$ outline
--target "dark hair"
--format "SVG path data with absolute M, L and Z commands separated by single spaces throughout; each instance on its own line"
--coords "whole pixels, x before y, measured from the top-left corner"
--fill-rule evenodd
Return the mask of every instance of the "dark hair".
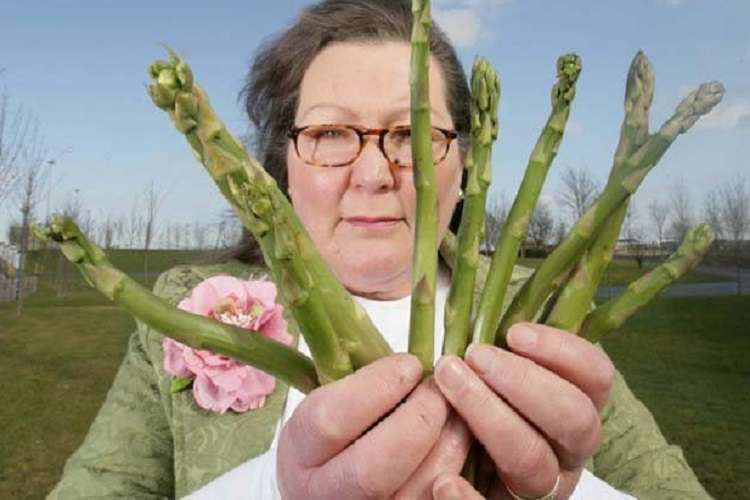
M 293 124 L 298 106 L 300 85 L 306 71 L 313 59 L 328 45 L 335 42 L 361 42 L 410 41 L 412 22 L 411 3 L 407 0 L 324 0 L 305 9 L 290 28 L 265 42 L 258 50 L 240 96 L 254 129 L 249 142 L 258 158 L 283 192 L 287 192 L 288 184 L 286 159 L 288 139 L 287 132 Z M 466 149 L 470 127 L 470 93 L 463 69 L 445 33 L 433 24 L 430 39 L 431 54 L 439 61 L 447 89 L 448 108 L 459 136 L 459 141 L 462 151 Z M 234 258 L 249 262 L 259 262 L 260 254 L 251 234 L 244 230 L 242 240 L 232 254 Z

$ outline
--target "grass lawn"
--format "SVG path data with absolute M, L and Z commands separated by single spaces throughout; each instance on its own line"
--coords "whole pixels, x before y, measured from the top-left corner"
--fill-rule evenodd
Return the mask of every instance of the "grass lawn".
M 105 395 L 123 355 L 133 321 L 92 290 L 76 285 L 65 297 L 57 298 L 50 283 L 42 283 L 38 294 L 28 302 L 23 317 L 16 318 L 12 304 L 0 304 L 0 380 L 4 381 L 4 403 L 0 408 L 0 499 L 43 498 L 59 477 L 64 462 L 81 441 Z M 718 498 L 742 498 L 750 489 L 750 390 L 750 326 L 750 297 L 660 298 L 618 333 L 606 340 L 604 345 L 636 393 L 652 410 L 669 439 L 683 447 L 687 457 L 710 492 Z M 156 271 L 195 257 L 180 253 L 152 259 Z M 132 273 L 142 264 L 137 255 L 122 254 L 118 264 Z
M 79 445 L 104 398 L 124 354 L 128 335 L 135 323 L 127 314 L 108 304 L 95 292 L 78 292 L 59 305 L 28 305 L 20 318 L 16 317 L 14 308 L 7 304 L 0 304 L 0 379 L 4 381 L 3 400 L 0 417 L 0 499 L 43 498 L 57 480 L 67 456 Z
M 615 286 L 620 285 L 627 285 L 658 265 L 652 262 L 646 262 L 643 266 L 643 268 L 639 268 L 634 260 L 628 259 L 617 259 L 612 261 L 608 270 L 601 282 L 601 286 L 611 285 Z M 684 283 L 702 283 L 732 281 L 732 279 L 719 275 L 694 270 L 683 277 L 677 282 Z M 519 264 L 536 269 L 544 260 L 540 258 L 524 258 L 519 260 Z
M 747 498 L 750 489 L 750 343 L 750 296 L 660 298 L 627 324 L 623 330 L 605 339 L 604 346 L 633 390 L 652 411 L 668 439 L 681 446 L 702 483 L 715 498 L 728 499 Z

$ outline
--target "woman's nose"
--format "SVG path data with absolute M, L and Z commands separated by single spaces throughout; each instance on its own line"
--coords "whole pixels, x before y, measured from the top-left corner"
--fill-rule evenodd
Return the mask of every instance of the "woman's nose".
M 353 186 L 375 192 L 380 192 L 389 190 L 395 188 L 397 184 L 397 170 L 398 166 L 390 162 L 379 148 L 377 138 L 366 138 L 361 154 L 353 164 L 353 166 L 351 182 Z

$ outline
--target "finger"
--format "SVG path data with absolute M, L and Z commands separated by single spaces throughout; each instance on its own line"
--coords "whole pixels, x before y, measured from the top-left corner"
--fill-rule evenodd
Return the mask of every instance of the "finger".
M 544 495 L 552 489 L 559 471 L 559 466 L 555 454 L 545 438 L 498 396 L 461 360 L 455 356 L 443 356 L 435 369 L 435 376 L 441 390 L 453 407 L 463 418 L 475 436 L 483 445 L 497 467 L 502 480 L 518 493 L 533 498 Z
M 573 334 L 544 325 L 528 323 L 519 323 L 510 328 L 507 341 L 510 348 L 515 352 L 531 359 L 538 364 L 556 373 L 581 389 L 592 400 L 599 411 L 605 406 L 614 376 L 614 366 L 609 358 L 601 348 Z
M 467 351 L 466 357 L 467 363 L 483 381 L 550 440 L 562 468 L 572 470 L 582 466 L 597 449 L 601 439 L 601 427 L 599 413 L 589 397 L 572 384 L 530 360 L 499 348 L 487 345 L 472 345 Z
M 459 475 L 455 474 L 444 474 L 436 479 L 432 490 L 433 496 L 435 500 L 483 500 L 483 497 L 463 478 Z
M 288 440 L 297 453 L 297 462 L 304 467 L 313 467 L 324 463 L 340 452 L 404 399 L 420 380 L 422 369 L 417 357 L 407 354 L 399 354 L 375 361 L 343 379 L 315 390 L 302 401 L 285 427 L 281 439 Z
M 397 497 L 412 499 L 432 499 L 433 484 L 436 477 L 444 473 L 458 474 L 462 469 L 472 443 L 472 438 L 467 426 L 457 414 L 451 413 L 437 441 L 426 457 L 407 481 L 399 490 Z
M 311 475 L 309 484 L 312 492 L 322 492 L 330 484 L 340 485 L 335 493 L 331 490 L 329 498 L 382 498 L 391 496 L 414 472 L 436 442 L 445 424 L 449 409 L 448 404 L 432 378 L 428 378 L 414 390 L 403 404 L 370 431 Z

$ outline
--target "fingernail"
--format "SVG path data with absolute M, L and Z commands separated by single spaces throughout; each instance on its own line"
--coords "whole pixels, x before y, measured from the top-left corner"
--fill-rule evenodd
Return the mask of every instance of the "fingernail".
M 461 492 L 459 487 L 455 480 L 449 477 L 440 477 L 436 481 L 433 488 L 433 495 L 436 500 L 461 500 Z
M 463 371 L 459 364 L 460 362 L 458 358 L 454 356 L 444 356 L 437 365 L 435 373 L 435 377 L 441 389 L 456 391 L 461 387 L 464 381 L 463 378 Z
M 513 348 L 524 351 L 531 351 L 537 342 L 538 334 L 535 329 L 527 324 L 516 324 L 509 329 L 508 340 L 509 345 Z
M 472 344 L 467 350 L 466 355 L 466 359 L 472 366 L 483 374 L 489 372 L 494 362 L 492 348 L 486 345 L 480 345 Z
M 407 353 L 402 353 L 397 355 L 397 369 L 403 379 L 408 380 L 415 380 L 422 376 L 422 366 L 417 357 Z

